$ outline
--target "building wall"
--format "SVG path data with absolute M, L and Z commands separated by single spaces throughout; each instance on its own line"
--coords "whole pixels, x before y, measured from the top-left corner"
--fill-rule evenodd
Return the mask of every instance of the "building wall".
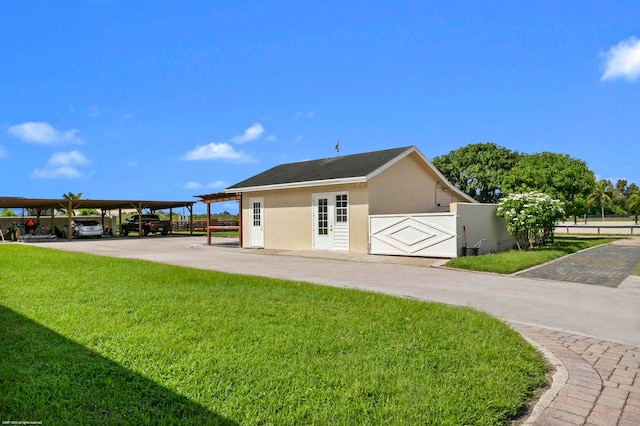
M 479 254 L 489 253 L 502 251 L 510 249 L 514 247 L 514 239 L 508 233 L 505 220 L 496 215 L 498 204 L 491 204 L 455 203 L 451 205 L 451 211 L 457 214 L 458 252 L 459 257 L 464 255 L 463 248 L 465 245 L 465 233 L 466 235 L 466 245 L 471 248 L 480 241 L 484 239 L 487 241 L 482 242 L 479 249 Z
M 260 191 L 243 193 L 242 201 L 243 217 L 243 247 L 251 247 L 251 216 L 249 198 L 264 197 L 264 248 L 269 249 L 296 250 L 313 250 L 313 218 L 312 195 L 319 193 L 347 192 L 349 196 L 349 239 L 350 251 L 367 253 L 368 247 L 368 199 L 367 184 L 335 185 L 267 191 Z
M 467 201 L 443 185 L 439 178 L 420 157 L 417 153 L 413 153 L 402 159 L 369 181 L 370 203 L 370 214 L 374 215 L 383 214 L 402 214 L 448 212 L 451 203 Z

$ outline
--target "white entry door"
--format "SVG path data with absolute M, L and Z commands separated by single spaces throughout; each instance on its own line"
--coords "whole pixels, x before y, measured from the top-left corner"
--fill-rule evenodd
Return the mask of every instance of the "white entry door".
M 313 249 L 320 250 L 349 250 L 348 197 L 348 193 L 326 193 L 324 194 L 313 194 Z
M 313 194 L 313 231 L 314 235 L 313 244 L 313 248 L 319 250 L 333 250 L 334 203 L 330 194 Z
M 250 243 L 251 247 L 260 248 L 264 248 L 264 199 L 261 197 L 257 198 L 250 198 L 249 200 L 251 216 L 250 239 Z

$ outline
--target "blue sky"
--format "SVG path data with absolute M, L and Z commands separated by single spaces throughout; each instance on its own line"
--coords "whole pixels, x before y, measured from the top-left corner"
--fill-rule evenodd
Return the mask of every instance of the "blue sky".
M 87 1 L 3 1 L 0 17 L 0 196 L 56 198 L 67 192 L 82 192 L 84 198 L 117 199 L 193 200 L 193 195 L 216 192 L 277 164 L 335 156 L 334 144 L 339 140 L 341 155 L 415 144 L 429 159 L 472 143 L 491 141 L 515 151 L 529 153 L 552 151 L 584 160 L 599 178 L 640 183 L 640 2 L 488 1 L 333 1 L 311 2 L 257 1 Z M 237 211 L 236 203 L 220 204 L 213 211 Z

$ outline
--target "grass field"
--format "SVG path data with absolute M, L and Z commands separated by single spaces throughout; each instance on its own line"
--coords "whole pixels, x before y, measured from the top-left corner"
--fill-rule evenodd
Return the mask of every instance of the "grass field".
M 446 266 L 463 269 L 506 274 L 514 273 L 584 249 L 598 245 L 605 244 L 614 241 L 614 238 L 568 237 L 556 237 L 553 245 L 522 251 L 514 250 L 477 256 L 455 258 L 448 262 Z
M 5 243 L 0 248 L 3 266 L 0 293 L 0 419 L 10 421 L 41 421 L 45 424 L 446 424 L 504 424 L 521 413 L 537 387 L 544 385 L 546 366 L 540 355 L 504 323 L 476 310 L 301 283 L 183 268 L 134 260 L 93 256 Z

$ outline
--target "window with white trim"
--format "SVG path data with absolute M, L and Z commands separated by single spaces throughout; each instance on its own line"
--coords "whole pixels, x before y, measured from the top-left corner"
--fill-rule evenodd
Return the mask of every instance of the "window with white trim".
M 348 194 L 341 194 L 336 196 L 336 222 L 343 223 L 348 223 Z
M 253 205 L 253 215 L 252 213 L 253 219 L 253 226 L 261 226 L 261 203 L 259 202 L 254 202 Z
M 328 198 L 319 198 L 318 201 L 317 215 L 318 225 L 317 230 L 318 228 L 318 235 L 328 235 Z

